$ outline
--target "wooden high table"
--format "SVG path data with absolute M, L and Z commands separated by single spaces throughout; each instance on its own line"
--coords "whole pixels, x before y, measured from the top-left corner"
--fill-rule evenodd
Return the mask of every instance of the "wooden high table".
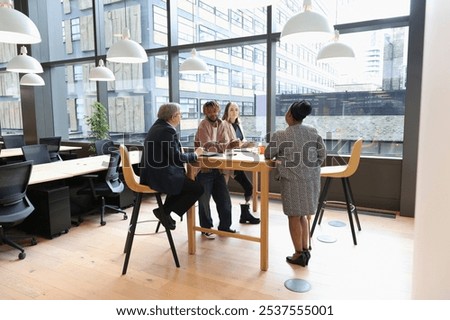
M 253 176 L 254 190 L 254 197 L 257 191 L 258 175 L 260 183 L 260 233 L 259 237 L 252 236 L 239 233 L 231 233 L 222 231 L 215 229 L 209 229 L 196 226 L 196 215 L 194 206 L 189 209 L 187 217 L 188 237 L 188 246 L 190 254 L 195 254 L 196 250 L 196 240 L 195 231 L 215 233 L 221 236 L 226 236 L 260 243 L 260 269 L 265 272 L 268 268 L 268 218 L 269 190 L 269 175 L 270 171 L 274 166 L 274 162 L 270 160 L 265 160 L 263 155 L 247 152 L 233 152 L 232 154 L 207 157 L 199 157 L 198 161 L 187 165 L 187 174 L 191 179 L 195 179 L 195 177 L 200 168 L 209 168 L 227 170 L 239 170 L 252 172 Z

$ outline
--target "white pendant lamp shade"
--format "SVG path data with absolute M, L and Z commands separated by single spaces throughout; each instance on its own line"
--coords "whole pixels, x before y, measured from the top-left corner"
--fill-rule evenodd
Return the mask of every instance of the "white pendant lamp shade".
M 0 42 L 7 43 L 33 44 L 41 42 L 41 37 L 38 29 L 31 19 L 24 14 L 17 10 L 13 9 L 12 2 L 8 1 L 0 0 Z
M 180 73 L 193 74 L 202 74 L 209 73 L 209 70 L 207 64 L 201 59 L 197 56 L 197 53 L 195 49 L 192 49 L 191 53 L 191 57 L 185 60 L 181 65 L 179 71 Z
M 21 46 L 21 53 L 9 61 L 7 65 L 6 70 L 10 72 L 27 73 L 42 73 L 43 69 L 39 61 L 32 57 L 27 54 L 27 50 L 25 46 Z
M 274 5 L 280 1 L 278 0 L 208 0 L 207 3 L 212 6 L 220 8 L 234 8 L 245 9 L 252 8 L 265 7 L 269 5 Z
M 148 61 L 147 55 L 143 47 L 138 43 L 134 41 L 129 39 L 130 35 L 128 28 L 124 28 L 122 36 L 122 39 L 118 41 L 111 46 L 108 51 L 106 60 L 117 63 L 144 63 Z
M 26 73 L 20 80 L 20 85 L 27 86 L 44 86 L 45 84 L 44 80 L 39 75 L 32 73 Z
M 355 53 L 351 47 L 339 41 L 339 31 L 335 30 L 335 37 L 333 42 L 326 45 L 320 49 L 317 56 L 317 60 L 322 60 L 327 62 L 336 60 L 345 59 L 351 59 L 355 57 Z
M 312 11 L 311 0 L 304 0 L 304 11 L 295 15 L 288 20 L 281 31 L 281 39 L 284 41 L 301 43 L 306 42 L 310 43 L 327 41 L 333 37 L 333 28 L 326 17 L 318 13 Z
M 103 65 L 105 64 L 101 58 L 97 67 L 91 69 L 89 75 L 89 80 L 94 81 L 114 81 L 115 77 L 112 71 Z

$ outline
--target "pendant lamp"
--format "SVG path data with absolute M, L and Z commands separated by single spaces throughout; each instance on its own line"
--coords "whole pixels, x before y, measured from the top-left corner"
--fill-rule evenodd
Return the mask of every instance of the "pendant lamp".
M 20 85 L 27 86 L 44 86 L 45 84 L 44 80 L 38 75 L 34 73 L 26 73 L 20 80 Z
M 274 5 L 280 1 L 278 0 L 208 0 L 208 4 L 215 7 L 224 8 L 234 8 L 245 9 L 252 8 L 265 7 L 270 5 Z
M 43 69 L 39 61 L 32 57 L 27 54 L 27 48 L 23 45 L 20 50 L 20 54 L 10 60 L 7 64 L 6 70 L 10 72 L 27 73 L 42 73 Z
M 304 7 L 304 11 L 297 14 L 289 19 L 284 26 L 281 32 L 281 39 L 290 42 L 296 42 L 300 44 L 303 42 L 312 43 L 322 42 L 331 39 L 333 35 L 333 28 L 326 17 L 318 13 L 312 11 L 311 0 L 304 0 L 303 7 Z
M 89 75 L 89 80 L 94 81 L 114 81 L 115 77 L 112 71 L 106 67 L 105 68 L 104 63 L 102 59 L 100 59 L 97 67 L 91 69 Z
M 339 41 L 339 31 L 335 29 L 335 36 L 333 42 L 326 45 L 320 49 L 317 56 L 317 60 L 321 60 L 325 62 L 330 62 L 335 60 L 346 59 L 350 59 L 355 58 L 355 54 L 353 50 L 350 46 Z
M 195 49 L 192 49 L 191 53 L 191 57 L 185 60 L 181 65 L 179 71 L 180 73 L 193 74 L 202 74 L 209 73 L 209 70 L 207 64 L 201 59 L 197 56 L 197 53 Z
M 31 19 L 21 12 L 13 8 L 12 1 L 0 0 L 0 42 L 7 43 L 33 44 L 41 42 L 41 37 L 38 29 Z
M 130 34 L 128 28 L 124 28 L 122 36 L 122 39 L 113 44 L 108 50 L 106 60 L 113 62 L 120 63 L 144 63 L 148 61 L 147 55 L 143 47 L 138 43 L 130 39 Z

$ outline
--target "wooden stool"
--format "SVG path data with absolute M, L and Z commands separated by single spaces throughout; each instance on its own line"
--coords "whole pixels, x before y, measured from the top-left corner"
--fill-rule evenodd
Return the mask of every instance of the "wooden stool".
M 143 194 L 154 194 L 157 200 L 158 206 L 160 210 L 164 210 L 160 192 L 156 191 L 145 185 L 139 184 L 139 177 L 135 174 L 131 164 L 127 148 L 123 145 L 120 145 L 120 152 L 122 160 L 122 168 L 125 182 L 130 189 L 136 193 L 136 198 L 131 218 L 127 237 L 125 245 L 124 252 L 126 255 L 123 267 L 122 274 L 126 274 L 130 256 L 137 223 Z M 176 266 L 180 268 L 180 266 L 176 250 L 171 233 L 170 229 L 166 228 L 166 233 Z
M 354 245 L 357 245 L 355 230 L 353 222 L 352 214 L 354 214 L 359 232 L 361 229 L 356 207 L 350 185 L 349 177 L 355 173 L 359 165 L 363 141 L 360 137 L 354 144 L 349 161 L 346 165 L 332 166 L 327 166 L 321 167 L 321 177 L 326 177 L 325 183 L 319 198 L 318 206 L 310 234 L 310 238 L 313 235 L 316 224 L 320 224 L 321 222 L 326 204 L 327 195 L 331 179 L 339 178 L 342 182 L 345 197 L 347 209 Z

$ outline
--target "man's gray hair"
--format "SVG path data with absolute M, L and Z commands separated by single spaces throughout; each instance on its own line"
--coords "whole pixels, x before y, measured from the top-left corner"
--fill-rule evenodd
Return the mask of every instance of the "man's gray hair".
M 180 105 L 177 103 L 169 102 L 171 103 L 167 103 L 160 106 L 158 113 L 158 119 L 163 119 L 161 120 L 167 121 L 171 119 L 176 113 L 180 111 Z

